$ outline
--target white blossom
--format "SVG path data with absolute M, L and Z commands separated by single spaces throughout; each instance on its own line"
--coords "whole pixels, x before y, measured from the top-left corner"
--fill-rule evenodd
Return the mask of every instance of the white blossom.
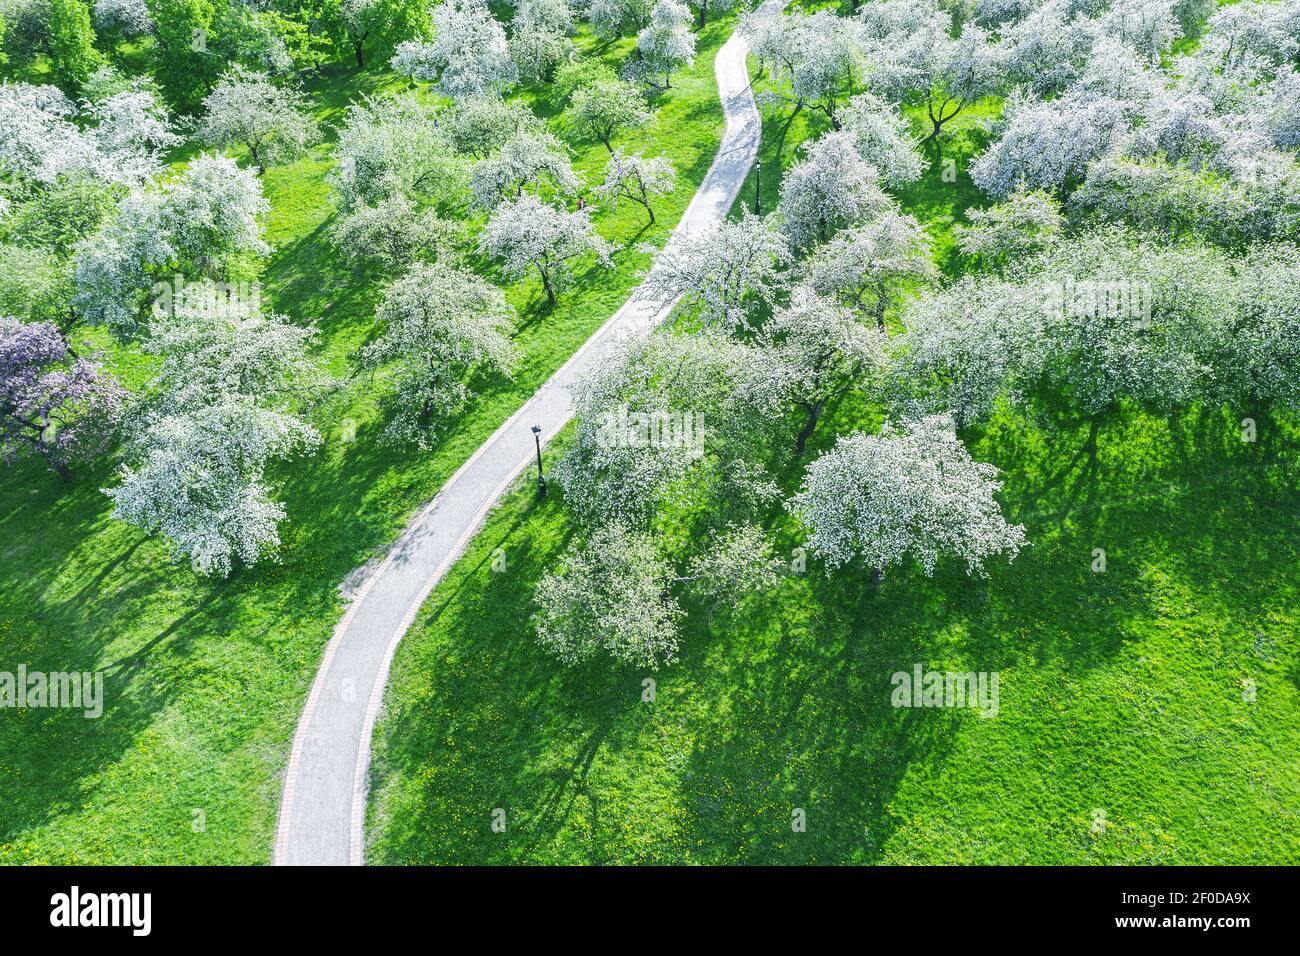
M 1047 320 L 1042 286 L 1035 284 L 1020 285 L 1002 280 L 977 280 L 966 276 L 945 289 L 921 294 L 904 314 L 903 351 L 894 369 L 895 404 L 906 414 L 943 411 L 952 413 L 961 424 L 987 419 L 1001 399 L 1017 403 L 1043 370 L 1043 325 Z
M 0 168 L 11 174 L 30 177 L 40 182 L 50 183 L 67 169 L 87 166 L 93 162 L 94 148 L 81 134 L 73 121 L 77 111 L 75 105 L 56 87 L 4 82 L 0 87 Z
M 577 191 L 580 183 L 573 171 L 563 145 L 551 133 L 522 133 L 507 142 L 492 155 L 481 160 L 472 167 L 470 185 L 473 206 L 488 213 L 502 202 L 522 197 L 526 188 L 537 189 L 546 184 L 555 193 L 566 195 Z
M 189 279 L 223 278 L 227 265 L 242 255 L 263 256 L 269 250 L 261 237 L 261 220 L 269 208 L 256 177 L 227 158 L 201 155 L 189 163 L 180 178 L 135 192 L 123 200 L 114 218 L 77 247 L 74 307 L 90 324 L 107 324 L 118 336 L 134 336 L 141 320 L 147 292 L 155 281 L 170 281 L 176 273 Z
M 829 11 L 819 11 L 812 14 L 794 13 L 784 16 L 767 16 L 756 12 L 745 16 L 741 28 L 748 35 L 752 55 L 771 77 L 773 88 L 765 92 L 767 96 L 784 99 L 798 106 L 809 105 L 835 120 L 839 101 L 848 97 L 861 82 L 866 68 L 861 27 L 858 21 L 840 17 Z
M 1244 293 L 1238 298 L 1239 313 L 1231 334 L 1225 338 L 1221 355 L 1236 356 L 1234 376 L 1222 375 L 1228 392 L 1218 397 L 1231 401 L 1254 400 L 1269 405 L 1276 404 L 1290 410 L 1300 409 L 1300 250 L 1290 244 L 1259 247 L 1251 251 L 1238 266 L 1240 285 Z
M 1298 16 L 1295 3 L 1277 3 L 1266 0 L 1242 0 L 1238 3 L 1222 6 L 1211 16 L 1208 32 L 1202 43 L 1209 53 L 1218 57 L 1227 65 L 1251 60 L 1273 65 L 1280 65 L 1295 61 L 1300 54 L 1300 30 L 1296 26 Z
M 141 181 L 156 171 L 160 162 L 157 154 L 182 142 L 183 138 L 172 131 L 168 112 L 155 93 L 148 89 L 134 88 L 116 93 L 88 106 L 86 113 L 95 122 L 94 139 L 99 149 L 112 162 L 136 166 L 139 171 L 132 175 Z
M 685 0 L 689 7 L 698 13 L 698 25 L 702 28 L 706 25 L 710 16 L 714 16 L 728 12 L 739 4 L 741 0 Z
M 826 403 L 854 388 L 861 388 L 877 376 L 886 364 L 882 334 L 865 327 L 849 309 L 804 287 L 796 290 L 789 306 L 776 312 L 760 331 L 759 344 L 773 360 L 769 367 L 773 392 L 799 409 L 805 417 L 796 440 L 796 453 L 802 453 L 807 439 L 813 434 Z
M 247 147 L 254 166 L 274 165 L 294 161 L 321 137 L 319 126 L 308 112 L 308 102 L 302 93 L 273 85 L 264 74 L 250 71 L 236 64 L 225 74 L 204 100 L 204 113 L 197 130 L 197 138 L 219 149 L 237 144 Z
M 851 133 L 834 131 L 805 146 L 805 158 L 788 170 L 782 182 L 776 215 L 782 232 L 795 250 L 803 251 L 831 238 L 840 228 L 878 215 L 889 207 L 890 201 L 881 189 L 877 170 L 859 156 Z
M 506 281 L 518 281 L 535 268 L 542 282 L 549 304 L 554 305 L 558 295 L 568 286 L 576 262 L 591 258 L 604 267 L 612 267 L 608 243 L 593 231 L 588 210 L 570 212 L 542 201 L 530 194 L 501 204 L 492 215 L 479 238 L 478 251 L 496 262 L 499 270 Z
M 924 163 L 906 122 L 894 106 L 869 93 L 855 95 L 840 113 L 841 129 L 850 135 L 860 156 L 877 170 L 885 183 L 891 186 L 900 186 L 920 179 L 924 168 Z
M 521 23 L 525 23 L 564 35 L 572 34 L 575 30 L 574 10 L 568 0 L 519 0 L 512 23 L 512 28 Z
M 1215 360 L 1237 298 L 1237 287 L 1225 257 L 1200 244 L 1172 246 L 1132 239 L 1110 230 L 1099 230 L 1053 246 L 1037 270 L 1034 283 L 1047 293 L 1043 300 L 1053 308 L 1042 345 L 1045 379 L 1070 408 L 1085 417 L 1102 415 L 1124 399 L 1158 415 L 1188 406 L 1213 389 Z
M 637 50 L 640 58 L 633 64 L 635 73 L 651 84 L 666 89 L 671 86 L 671 73 L 694 62 L 696 37 L 690 30 L 691 18 L 689 9 L 677 0 L 657 0 L 651 11 L 649 24 L 637 34 Z
M 1119 230 L 1093 231 L 1051 246 L 1041 257 L 1023 267 L 1024 277 L 1015 281 L 966 280 L 937 295 L 918 300 L 905 315 L 905 351 L 896 370 L 900 392 L 917 400 L 917 407 L 930 407 L 924 392 L 964 422 L 986 417 L 1000 399 L 1022 403 L 1032 394 L 1093 420 L 1129 401 L 1155 414 L 1168 414 L 1214 392 L 1220 358 L 1231 351 L 1225 343 L 1238 299 L 1238 287 L 1223 256 L 1201 245 L 1171 246 L 1136 240 Z
M 1265 128 L 1274 145 L 1284 149 L 1295 149 L 1300 146 L 1300 73 L 1290 66 L 1278 72 L 1269 89 L 1266 110 Z
M 719 327 L 729 331 L 747 328 L 756 313 L 772 304 L 781 286 L 781 269 L 790 259 L 787 242 L 762 219 L 745 211 L 740 221 L 725 221 L 702 233 L 684 235 L 671 242 L 660 255 L 643 283 L 643 291 L 665 304 L 680 301 L 677 312 L 703 327 Z
M 314 448 L 321 441 L 315 429 L 295 415 L 292 402 L 298 389 L 321 380 L 305 353 L 313 332 L 288 325 L 279 317 L 252 313 L 235 302 L 226 308 L 210 309 L 213 290 L 194 285 L 164 320 L 156 324 L 146 346 L 164 361 L 135 420 L 118 485 L 104 490 L 114 503 L 114 517 L 169 540 L 177 557 L 188 557 L 197 573 L 227 576 L 237 560 L 250 566 L 274 551 L 280 543 L 278 526 L 285 516 L 284 505 L 275 500 L 265 472 L 272 462 Z
M 616 147 L 613 151 L 606 166 L 604 183 L 595 189 L 597 196 L 608 202 L 610 210 L 616 210 L 620 201 L 624 199 L 638 203 L 645 209 L 650 224 L 655 223 L 655 216 L 651 203 L 652 198 L 671 194 L 676 186 L 676 173 L 670 161 L 665 157 L 654 157 L 646 158 L 638 154 L 626 155 L 621 147 Z
M 441 265 L 423 265 L 412 268 L 387 289 L 375 316 L 383 331 L 361 351 L 360 368 L 386 371 L 382 387 L 392 418 L 384 434 L 393 442 L 413 442 L 426 449 L 450 415 L 460 410 L 473 394 L 471 385 L 476 377 L 493 374 L 508 374 L 518 362 L 518 351 L 508 336 L 515 314 L 500 291 L 472 273 Z
M 329 176 L 339 195 L 340 205 L 346 208 L 359 204 L 376 204 L 386 198 L 399 195 L 409 199 L 433 202 L 459 194 L 465 180 L 462 162 L 456 155 L 445 131 L 440 127 L 437 112 L 410 94 L 370 99 L 350 106 L 338 137 L 335 167 Z
M 1030 86 L 1037 95 L 1044 96 L 1061 91 L 1077 80 L 1086 64 L 1097 37 L 1095 22 L 1085 19 L 1070 19 L 1065 0 L 1048 0 L 1003 33 L 1003 41 L 1009 49 L 1007 66 L 1011 79 Z
M 888 422 L 877 437 L 858 433 L 841 438 L 834 448 L 809 464 L 801 492 L 789 503 L 792 511 L 810 531 L 806 546 L 832 569 L 857 560 L 876 573 L 914 558 L 927 575 L 932 575 L 941 557 L 952 556 L 966 561 L 968 573 L 982 571 L 985 560 L 1004 553 L 1012 560 L 1027 541 L 1022 525 L 1008 525 L 994 496 L 1001 486 L 994 465 L 973 461 L 953 430 L 948 416 L 932 416 L 896 425 Z
M 873 318 L 879 330 L 884 331 L 886 312 L 898 302 L 906 290 L 938 279 L 927 235 L 914 217 L 891 210 L 874 218 L 844 230 L 819 249 L 807 266 L 807 280 L 819 294 L 836 297 L 846 304 Z
M 1179 74 L 1176 87 L 1178 92 L 1204 95 L 1218 111 L 1243 111 L 1258 105 L 1262 85 L 1272 65 L 1257 57 L 1226 58 L 1216 47 L 1215 38 L 1207 37 L 1193 54 L 1180 57 L 1175 61 Z
M 1182 32 L 1174 12 L 1176 0 L 1112 0 L 1110 8 L 1100 19 L 1100 27 L 1102 31 L 1128 45 L 1145 56 L 1155 58 L 1168 52 L 1174 41 Z
M 684 580 L 688 581 L 693 589 L 730 605 L 738 604 L 754 593 L 770 590 L 778 584 L 781 572 L 785 569 L 785 561 L 774 553 L 770 538 L 761 527 L 753 524 L 732 524 L 711 536 L 704 550 L 693 557 Z
M 434 39 L 430 42 L 408 40 L 399 45 L 392 60 L 393 69 L 414 79 L 433 82 L 440 92 L 454 99 L 503 93 L 517 82 L 517 69 L 510 57 L 509 46 L 504 28 L 492 16 L 484 0 L 445 0 L 433 8 Z
M 523 102 L 516 100 L 507 101 L 496 97 L 485 96 L 460 100 L 436 119 L 437 130 L 444 134 L 456 152 L 478 159 L 484 158 L 520 135 L 543 133 L 546 125 Z M 431 130 L 432 135 L 437 136 L 438 132 Z
M 266 463 L 310 449 L 316 442 L 315 433 L 277 413 L 256 408 L 219 406 L 190 415 L 159 420 L 137 440 L 139 451 L 134 464 L 123 468 L 118 485 L 104 490 L 114 503 L 113 516 L 149 534 L 160 534 L 171 543 L 175 558 L 188 557 L 195 572 L 226 577 L 237 560 L 251 566 L 280 546 L 279 525 L 287 513 L 264 477 Z
M 138 37 L 150 34 L 154 31 L 154 23 L 145 0 L 95 0 L 93 7 L 93 19 L 97 30 L 103 32 L 115 30 L 128 37 Z
M 392 272 L 417 262 L 435 259 L 447 251 L 463 231 L 462 223 L 441 219 L 434 210 L 418 207 L 404 196 L 396 195 L 380 201 L 375 206 L 359 205 L 341 216 L 332 228 L 331 238 L 340 255 L 354 263 L 373 262 L 385 271 Z
M 1127 103 L 1132 110 L 1141 109 L 1151 98 L 1160 94 L 1165 86 L 1164 78 L 1152 66 L 1151 61 L 1114 37 L 1102 37 L 1095 43 L 1080 77 L 1067 92 L 1070 98 L 1082 102 L 1094 97 L 1111 99 Z
M 1022 260 L 1028 256 L 1041 251 L 1059 234 L 1064 223 L 1059 204 L 1048 193 L 1017 191 L 1010 194 L 1005 201 L 984 209 L 972 208 L 966 212 L 971 225 L 956 225 L 955 232 L 958 244 L 963 253 L 979 258 L 987 266 L 998 266 Z
M 730 476 L 737 461 L 753 459 L 767 444 L 781 420 L 783 395 L 777 390 L 782 381 L 771 370 L 772 356 L 712 329 L 687 336 L 666 328 L 609 346 L 591 372 L 572 389 L 577 422 L 573 442 L 551 473 L 577 518 L 590 525 L 617 522 L 632 527 L 647 527 L 662 506 L 708 499 L 713 492 L 729 498 L 738 492 Z M 757 469 L 751 469 L 750 484 L 762 481 Z M 665 434 L 655 423 L 678 424 Z
M 1036 10 L 1043 9 L 1038 0 L 975 0 L 971 12 L 972 20 L 989 29 L 993 29 L 1015 23 L 1033 15 Z
M 564 117 L 566 124 L 581 136 L 601 142 L 609 151 L 613 153 L 613 138 L 617 133 L 643 126 L 650 121 L 652 115 L 637 88 L 628 82 L 610 78 L 597 80 L 574 91 Z
M 1133 112 L 1129 105 L 1118 100 L 1099 97 L 1067 97 L 1049 102 L 1023 101 L 1008 104 L 1002 135 L 971 166 L 971 177 L 977 186 L 994 197 L 1003 198 L 1018 189 L 1056 191 L 1067 190 L 1082 180 L 1089 163 L 1120 147 L 1132 124 Z
M 566 0 L 523 0 L 512 20 L 508 48 L 509 54 L 522 80 L 532 82 L 548 80 L 559 65 L 570 60 L 574 56 L 575 46 L 569 35 L 573 30 L 573 16 Z
M 879 0 L 865 6 L 861 15 L 865 35 L 864 54 L 869 67 L 867 78 L 870 90 L 893 101 L 924 106 L 932 127 L 927 139 L 940 134 L 942 128 L 969 105 L 1000 90 L 1006 78 L 1007 49 L 994 41 L 987 31 L 976 23 L 965 23 L 957 37 L 952 36 L 952 17 L 930 0 Z
M 586 7 L 586 18 L 598 36 L 607 40 L 643 29 L 649 22 L 655 0 L 588 0 Z
M 1092 164 L 1083 186 L 1072 195 L 1069 205 L 1084 218 L 1089 215 L 1165 236 L 1198 236 L 1219 245 L 1233 247 L 1263 240 L 1300 237 L 1300 169 L 1291 155 L 1267 148 L 1255 155 L 1229 179 L 1175 164 L 1157 156 L 1138 160 L 1123 156 L 1109 156 Z
M 1249 118 L 1239 114 L 1217 114 L 1211 101 L 1202 95 L 1189 93 L 1155 100 L 1150 104 L 1129 148 L 1130 155 L 1141 156 L 1162 153 L 1167 159 L 1184 163 L 1195 170 L 1206 166 L 1224 175 L 1233 175 L 1250 167 L 1254 156 L 1269 146 L 1268 136 Z
M 677 660 L 678 628 L 683 612 L 665 593 L 672 579 L 671 568 L 650 535 L 629 531 L 616 523 L 597 530 L 583 547 L 568 549 L 558 568 L 545 574 L 534 591 L 537 610 L 534 620 L 539 644 L 569 666 L 589 659 L 603 651 L 622 664 L 654 669 Z

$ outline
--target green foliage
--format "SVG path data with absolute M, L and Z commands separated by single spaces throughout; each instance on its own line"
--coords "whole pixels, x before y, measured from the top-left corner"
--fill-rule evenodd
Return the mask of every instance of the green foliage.
M 67 93 L 75 95 L 101 61 L 101 56 L 95 48 L 95 35 L 91 22 L 90 10 L 84 0 L 50 0 L 49 25 L 49 49 L 52 72 L 55 82 Z
M 214 30 L 221 0 L 147 0 L 150 14 L 155 24 L 157 39 L 154 72 L 170 103 L 179 110 L 190 111 L 196 109 L 225 66 L 212 49 L 218 37 Z
M 618 78 L 614 70 L 607 64 L 598 59 L 588 58 L 577 58 L 558 67 L 552 84 L 552 88 L 561 102 L 566 102 L 580 89 L 587 88 L 600 84 L 617 82 Z
M 61 328 L 66 328 L 71 319 L 68 302 L 74 292 L 69 264 L 47 250 L 4 244 L 0 244 L 0 316 L 9 316 L 32 322 L 53 322 Z
M 124 191 L 123 187 L 116 187 L 86 176 L 63 176 L 49 187 L 35 192 L 30 200 L 14 207 L 6 218 L 0 221 L 0 239 L 32 247 L 47 248 L 62 256 L 70 255 L 76 243 L 91 233 L 112 210 Z
M 314 69 L 336 58 L 337 52 L 332 37 L 314 28 L 313 24 L 272 9 L 248 14 L 252 29 L 265 34 L 281 44 L 293 68 L 299 71 Z M 246 62 L 251 68 L 268 67 L 268 63 Z M 239 4 L 234 7 L 243 9 Z
M 341 0 L 343 42 L 340 51 L 342 55 L 350 48 L 358 66 L 362 68 L 367 62 L 367 54 L 376 61 L 388 58 L 399 43 L 409 39 L 427 37 L 430 31 L 429 4 L 424 0 Z

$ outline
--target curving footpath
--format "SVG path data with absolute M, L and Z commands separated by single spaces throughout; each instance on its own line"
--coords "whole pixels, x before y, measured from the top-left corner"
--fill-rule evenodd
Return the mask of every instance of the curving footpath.
M 296 730 L 285 777 L 273 856 L 275 865 L 358 865 L 363 862 L 364 826 L 371 742 L 394 651 L 427 597 L 479 529 L 491 508 L 535 457 L 532 425 L 540 426 L 543 443 L 559 432 L 573 415 L 569 387 L 599 360 L 599 345 L 643 332 L 663 320 L 670 307 L 638 291 L 533 395 L 457 471 L 410 523 L 352 602 L 327 645 Z M 706 231 L 726 217 L 757 154 L 762 125 L 749 85 L 746 63 L 747 44 L 736 31 L 716 55 L 715 70 L 726 125 L 718 154 L 668 243 Z M 779 14 L 787 0 L 764 0 L 758 11 L 763 15 Z

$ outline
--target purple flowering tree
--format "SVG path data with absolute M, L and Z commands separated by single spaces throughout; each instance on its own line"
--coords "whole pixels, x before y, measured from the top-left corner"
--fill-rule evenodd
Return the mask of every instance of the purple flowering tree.
M 54 323 L 24 323 L 15 319 L 0 317 L 0 457 L 7 463 L 24 455 L 40 455 L 49 468 L 66 479 L 71 478 L 70 465 L 103 449 L 121 415 L 126 395 L 125 390 L 95 359 L 76 355 Z

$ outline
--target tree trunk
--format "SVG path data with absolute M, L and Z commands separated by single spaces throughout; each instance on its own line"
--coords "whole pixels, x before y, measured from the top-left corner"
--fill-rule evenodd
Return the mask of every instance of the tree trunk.
M 540 266 L 538 266 L 539 272 L 547 298 L 549 306 L 554 307 L 557 301 L 556 295 L 551 282 L 548 272 Z
M 698 25 L 701 30 L 705 27 L 707 20 L 707 2 L 701 2 L 699 13 Z
M 37 446 L 48 467 L 55 472 L 64 480 L 69 482 L 73 481 L 73 475 L 67 464 L 53 455 L 45 440 L 45 433 L 48 429 L 48 425 L 40 434 L 37 440 Z
M 875 317 L 877 328 L 882 333 L 886 331 L 885 318 L 886 301 L 883 294 L 877 294 L 877 304 L 875 312 Z
M 804 452 L 806 443 L 814 432 L 818 423 L 819 417 L 825 403 L 825 397 L 817 401 L 809 411 L 809 416 L 797 437 L 796 444 L 796 455 L 801 457 Z
M 354 48 L 357 67 L 362 69 L 365 67 L 365 63 L 363 53 L 363 41 L 358 41 L 354 43 Z
M 648 215 L 648 225 L 652 225 L 656 222 L 654 213 L 649 202 L 644 183 L 640 182 L 640 196 L 628 194 L 630 198 L 642 205 Z

